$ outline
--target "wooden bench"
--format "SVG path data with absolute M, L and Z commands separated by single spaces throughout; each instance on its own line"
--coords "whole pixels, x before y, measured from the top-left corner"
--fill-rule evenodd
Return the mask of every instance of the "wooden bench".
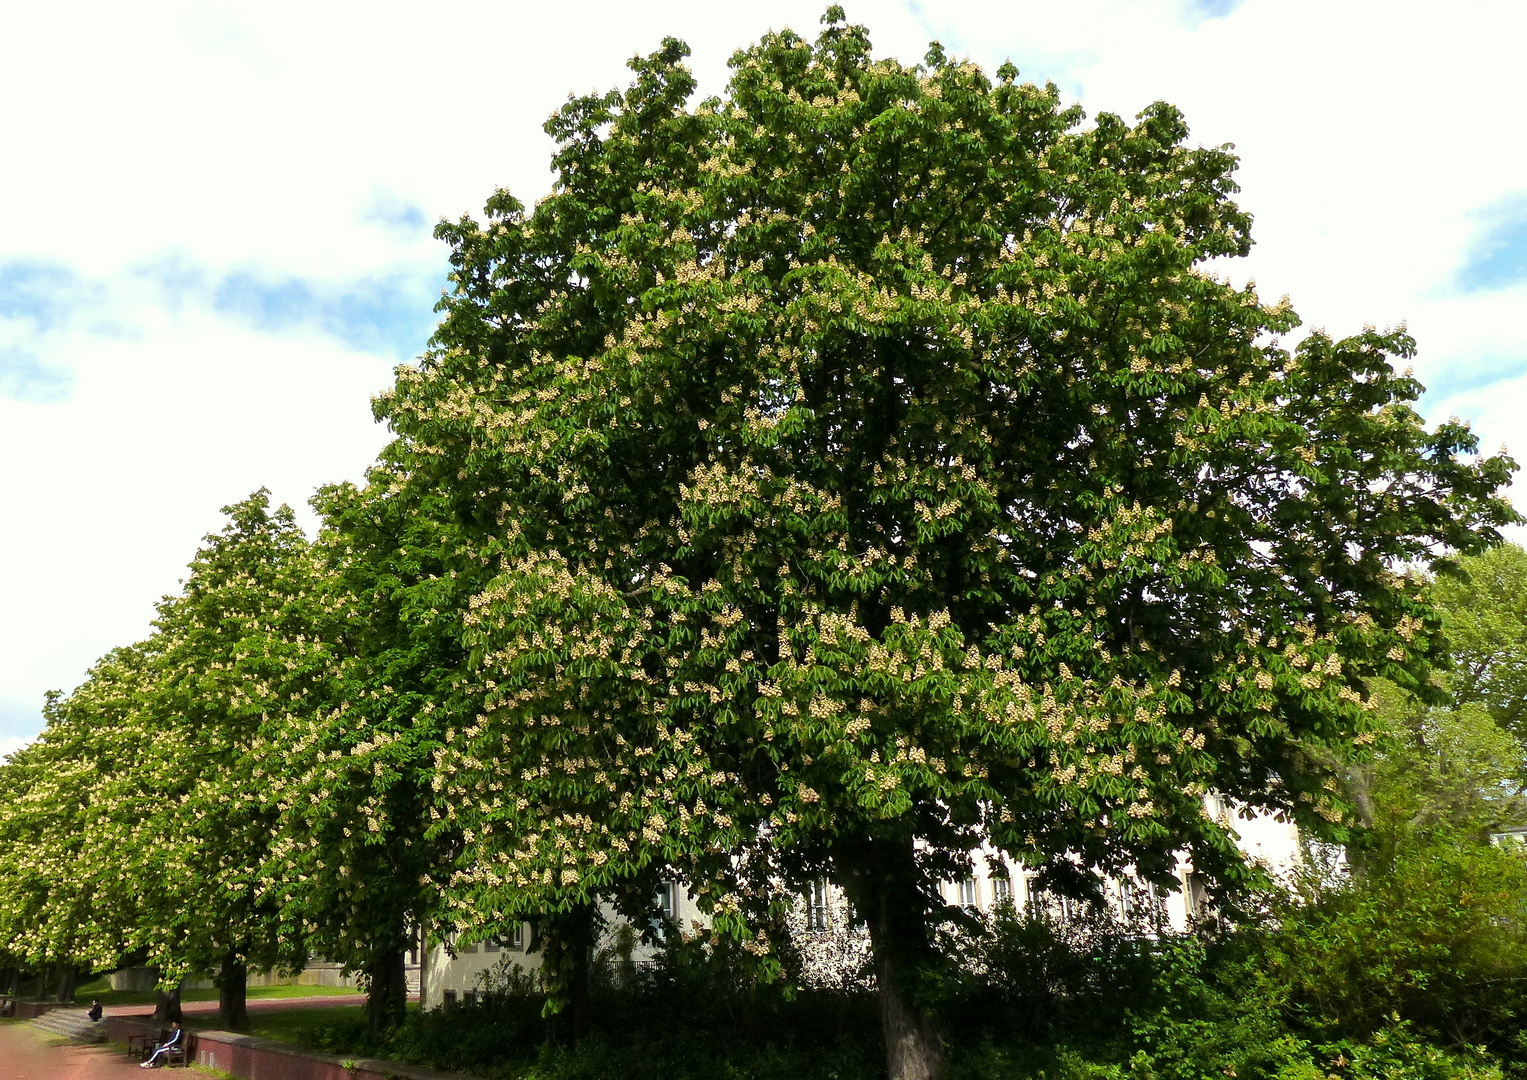
M 161 1042 L 163 1038 L 156 1038 L 152 1033 L 146 1033 L 129 1034 L 127 1041 L 127 1055 L 130 1060 L 135 1059 L 141 1060 L 146 1058 L 153 1048 Z M 161 1032 L 164 1039 L 168 1037 L 168 1031 Z
M 164 1057 L 166 1067 L 171 1067 L 177 1065 L 188 1067 L 195 1057 L 195 1044 L 196 1036 L 182 1028 L 182 1038 L 179 1044 L 171 1049 Z
M 163 1045 L 170 1037 L 172 1029 L 160 1029 L 157 1035 L 146 1033 L 129 1035 L 127 1052 L 129 1059 L 147 1060 L 158 1046 Z M 196 1036 L 183 1027 L 181 1041 L 177 1046 L 173 1047 L 160 1059 L 165 1067 L 177 1066 L 188 1067 L 195 1058 L 195 1044 Z

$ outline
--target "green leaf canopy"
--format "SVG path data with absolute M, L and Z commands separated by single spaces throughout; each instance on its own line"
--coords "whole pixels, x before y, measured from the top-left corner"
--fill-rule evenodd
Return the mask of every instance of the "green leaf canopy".
M 1249 217 L 1232 202 L 1234 155 L 1190 146 L 1178 112 L 1156 104 L 1131 124 L 1105 113 L 1088 126 L 1056 93 L 932 54 L 922 69 L 873 58 L 862 29 L 831 23 L 815 45 L 784 32 L 735 57 L 728 95 L 695 108 L 679 42 L 637 61 L 629 90 L 573 100 L 551 121 L 558 186 L 531 214 L 502 192 L 484 218 L 440 226 L 457 270 L 435 350 L 379 402 L 419 492 L 454 495 L 454 516 L 496 575 L 465 616 L 485 696 L 481 717 L 452 734 L 436 781 L 468 839 L 462 880 L 497 905 L 612 889 L 654 861 L 723 869 L 764 830 L 793 877 L 841 867 L 850 850 L 876 835 L 914 836 L 927 875 L 951 874 L 984 841 L 1061 879 L 1085 867 L 1169 878 L 1183 848 L 1210 877 L 1236 874 L 1234 846 L 1200 806 L 1207 790 L 1318 825 L 1343 818 L 1331 777 L 1305 749 L 1347 756 L 1366 730 L 1362 680 L 1374 673 L 1419 686 L 1435 649 L 1436 615 L 1395 566 L 1480 548 L 1513 513 L 1497 495 L 1513 463 L 1476 457 L 1473 436 L 1454 423 L 1429 432 L 1410 407 L 1421 387 L 1390 364 L 1414 350 L 1405 333 L 1311 334 L 1291 354 L 1276 339 L 1298 325 L 1292 310 L 1217 279 L 1204 264 L 1249 250 Z

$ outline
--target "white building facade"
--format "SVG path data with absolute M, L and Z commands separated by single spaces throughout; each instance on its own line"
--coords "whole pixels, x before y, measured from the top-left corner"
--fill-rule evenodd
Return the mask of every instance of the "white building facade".
M 516 967 L 529 974 L 541 965 L 532 924 L 525 923 L 503 937 L 486 941 L 436 943 L 427 951 L 420 973 L 420 1005 L 428 1009 L 473 1001 L 491 987 L 503 985 L 505 974 Z M 849 907 L 838 889 L 823 880 L 811 884 L 800 897 L 794 922 L 795 941 L 802 954 L 805 981 L 818 985 L 837 985 L 868 956 L 867 935 L 850 925 Z M 941 884 L 945 902 L 986 913 L 1009 901 L 1019 913 L 1042 903 L 1063 921 L 1077 912 L 1076 901 L 1041 893 L 1034 887 L 1034 875 L 993 852 L 977 851 L 972 856 L 973 872 L 970 878 Z M 1183 931 L 1204 911 L 1205 893 L 1185 857 L 1177 867 L 1178 889 L 1164 893 L 1130 878 L 1111 879 L 1103 886 L 1109 909 L 1124 918 L 1144 914 L 1147 904 L 1172 930 Z M 1238 845 L 1248 858 L 1265 866 L 1276 876 L 1286 875 L 1301 859 L 1297 826 L 1260 813 L 1239 813 L 1224 800 L 1211 795 L 1205 799 L 1207 812 L 1236 833 Z M 682 928 L 709 923 L 691 894 L 680 883 L 666 883 L 654 902 L 666 920 Z M 636 945 L 631 956 L 638 963 L 652 958 L 651 947 Z

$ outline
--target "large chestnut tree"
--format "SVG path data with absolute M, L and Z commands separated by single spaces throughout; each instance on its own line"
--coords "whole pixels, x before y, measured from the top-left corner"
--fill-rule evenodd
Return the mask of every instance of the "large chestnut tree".
M 389 492 L 459 532 L 453 573 L 480 583 L 461 622 L 478 710 L 448 725 L 436 762 L 442 824 L 463 843 L 450 903 L 488 920 L 640 893 L 655 873 L 684 876 L 725 932 L 769 955 L 756 915 L 765 874 L 791 883 L 824 874 L 844 888 L 871 934 L 891 1078 L 936 1077 L 944 1057 L 930 987 L 941 879 L 963 874 L 971 848 L 987 843 L 1069 890 L 1114 871 L 1170 882 L 1181 851 L 1210 882 L 1233 886 L 1246 873 L 1229 833 L 1202 810 L 1207 791 L 1329 831 L 1346 820 L 1335 771 L 1371 738 L 1365 679 L 1426 687 L 1439 621 L 1411 567 L 1437 568 L 1491 543 L 1514 514 L 1498 493 L 1514 469 L 1455 422 L 1429 429 L 1411 408 L 1422 387 L 1394 367 L 1415 349 L 1403 330 L 1279 341 L 1300 325 L 1293 309 L 1216 276 L 1252 244 L 1229 149 L 1195 147 L 1177 110 L 1156 103 L 1131 120 L 1083 113 L 1005 65 L 992 76 L 934 47 L 919 67 L 873 57 L 867 34 L 830 9 L 816 43 L 782 31 L 735 55 L 726 93 L 698 103 L 679 41 L 635 62 L 629 88 L 571 100 L 553 119 L 555 189 L 532 210 L 500 191 L 480 219 L 443 224 L 455 278 L 433 349 L 377 405 L 395 431 Z

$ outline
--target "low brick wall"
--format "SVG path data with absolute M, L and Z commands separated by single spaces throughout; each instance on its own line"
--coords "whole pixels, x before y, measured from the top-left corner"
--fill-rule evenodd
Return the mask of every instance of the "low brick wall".
M 224 1031 L 204 1031 L 196 1033 L 195 1060 L 198 1065 L 223 1071 L 246 1080 L 348 1080 L 384 1076 L 378 1071 L 345 1068 L 340 1059 L 301 1051 L 290 1045 Z
M 189 1029 L 195 1064 L 228 1073 L 243 1080 L 433 1080 L 469 1080 L 459 1075 L 420 1069 L 395 1062 L 364 1059 L 349 1059 L 300 1049 L 290 1044 L 226 1031 Z M 129 1035 L 148 1034 L 157 1037 L 167 1026 L 145 1018 L 106 1017 L 108 1036 L 115 1042 L 125 1043 Z M 344 1062 L 354 1060 L 354 1068 L 347 1068 Z
M 18 1019 L 34 1019 L 56 1009 L 78 1007 L 72 1004 L 42 1001 L 30 1001 L 22 1000 L 15 1002 L 13 1016 Z
M 102 1022 L 107 1032 L 108 1040 L 125 1044 L 130 1035 L 137 1035 L 145 1033 L 156 1033 L 169 1026 L 147 1018 L 115 1016 L 109 1014 L 104 1016 Z

